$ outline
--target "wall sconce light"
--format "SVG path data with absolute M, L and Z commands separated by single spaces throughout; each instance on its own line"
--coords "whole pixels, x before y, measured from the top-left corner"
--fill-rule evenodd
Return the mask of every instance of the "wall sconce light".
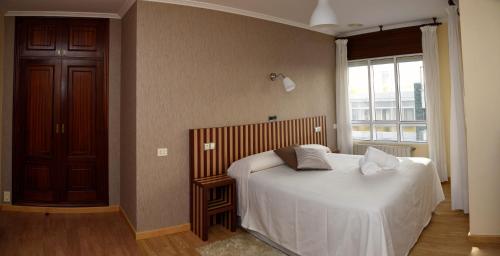
M 294 90 L 296 86 L 295 82 L 291 79 L 290 78 L 285 76 L 281 73 L 271 73 L 270 76 L 269 76 L 272 81 L 276 81 L 278 78 L 282 78 L 282 80 L 283 86 L 286 92 L 290 92 Z

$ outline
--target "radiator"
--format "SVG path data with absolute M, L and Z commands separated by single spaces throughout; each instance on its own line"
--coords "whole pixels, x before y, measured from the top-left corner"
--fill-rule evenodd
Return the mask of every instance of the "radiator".
M 381 144 L 361 143 L 354 143 L 353 148 L 353 154 L 358 155 L 364 155 L 368 147 L 373 147 L 383 151 L 389 154 L 399 157 L 411 157 L 411 153 L 415 148 L 410 145 L 402 144 Z

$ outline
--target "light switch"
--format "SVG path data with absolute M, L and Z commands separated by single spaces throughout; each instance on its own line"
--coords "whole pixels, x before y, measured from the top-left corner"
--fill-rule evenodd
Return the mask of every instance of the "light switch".
M 3 201 L 7 203 L 10 202 L 11 202 L 11 196 L 10 191 L 4 191 Z
M 157 151 L 157 156 L 160 157 L 167 156 L 168 154 L 168 149 L 166 148 L 158 148 Z
M 333 129 L 337 129 L 337 124 L 335 122 L 333 125 Z
M 322 128 L 323 127 L 315 127 L 314 131 L 317 133 L 321 132 Z
M 205 143 L 204 146 L 204 150 L 206 151 L 210 150 L 214 150 L 216 145 L 214 145 L 216 144 L 212 142 L 210 143 Z

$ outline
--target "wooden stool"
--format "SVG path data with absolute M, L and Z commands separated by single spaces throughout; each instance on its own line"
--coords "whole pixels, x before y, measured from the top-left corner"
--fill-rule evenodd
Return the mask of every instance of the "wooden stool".
M 211 223 L 220 222 L 233 232 L 236 232 L 236 205 L 236 180 L 226 175 L 217 175 L 193 180 L 192 187 L 191 228 L 192 232 L 199 236 L 204 241 L 208 240 L 208 229 Z

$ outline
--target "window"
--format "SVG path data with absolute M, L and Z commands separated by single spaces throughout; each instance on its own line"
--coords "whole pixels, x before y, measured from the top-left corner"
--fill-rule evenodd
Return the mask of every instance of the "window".
M 369 140 L 403 142 L 427 142 L 427 134 L 425 95 L 423 80 L 423 63 L 421 54 L 413 56 L 402 56 L 353 61 L 349 62 L 349 98 L 351 110 L 352 130 L 353 140 Z

